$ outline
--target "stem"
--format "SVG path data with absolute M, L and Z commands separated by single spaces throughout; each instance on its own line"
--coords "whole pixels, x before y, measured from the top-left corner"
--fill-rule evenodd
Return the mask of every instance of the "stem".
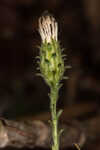
M 53 141 L 52 150 L 59 150 L 59 142 L 58 127 L 58 121 L 56 107 L 58 97 L 58 93 L 59 89 L 56 87 L 51 87 L 50 99 L 51 99 L 50 107 L 51 111 L 52 123 L 51 122 L 52 126 L 52 135 Z

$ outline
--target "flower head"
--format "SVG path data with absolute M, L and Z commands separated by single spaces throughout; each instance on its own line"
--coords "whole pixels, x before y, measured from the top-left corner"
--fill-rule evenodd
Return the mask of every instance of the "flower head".
M 57 41 L 58 36 L 57 38 L 58 34 L 58 25 L 54 17 L 51 15 L 46 14 L 46 15 L 41 16 L 39 19 L 39 32 L 42 39 L 43 44 L 46 40 L 47 43 L 51 43 L 51 41 L 52 39 Z
M 55 86 L 59 86 L 61 79 L 62 81 L 63 75 L 65 70 L 63 57 L 62 52 L 62 50 L 60 46 L 59 42 L 57 38 L 58 38 L 58 25 L 54 17 L 47 13 L 43 15 L 39 18 L 39 31 L 42 41 L 42 43 L 40 49 L 40 57 L 39 66 L 41 74 L 44 79 L 49 86 L 50 87 Z

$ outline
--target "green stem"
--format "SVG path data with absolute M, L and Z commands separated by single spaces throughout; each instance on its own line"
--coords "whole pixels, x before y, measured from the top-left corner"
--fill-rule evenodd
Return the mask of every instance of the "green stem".
M 51 111 L 52 123 L 51 122 L 52 126 L 52 135 L 53 141 L 52 150 L 59 150 L 59 142 L 58 127 L 58 121 L 56 107 L 58 97 L 58 93 L 59 89 L 56 87 L 51 87 L 50 99 L 51 99 L 50 107 Z

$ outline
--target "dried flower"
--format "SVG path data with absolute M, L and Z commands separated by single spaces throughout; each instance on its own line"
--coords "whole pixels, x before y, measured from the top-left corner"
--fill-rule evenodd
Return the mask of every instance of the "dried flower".
M 43 16 L 39 18 L 39 32 L 41 36 L 43 44 L 46 40 L 47 43 L 51 43 L 52 38 L 53 39 L 57 41 L 58 35 L 58 25 L 54 17 L 50 15 L 46 15 L 48 16 Z

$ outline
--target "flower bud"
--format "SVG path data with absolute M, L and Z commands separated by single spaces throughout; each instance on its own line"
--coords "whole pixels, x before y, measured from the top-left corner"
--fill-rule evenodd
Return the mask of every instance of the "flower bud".
M 60 81 L 63 77 L 64 71 L 65 70 L 63 57 L 62 53 L 62 49 L 60 47 L 58 40 L 58 25 L 54 17 L 50 15 L 46 15 L 39 18 L 39 31 L 42 41 L 42 43 L 40 49 L 40 61 L 39 63 L 40 71 L 43 77 L 46 82 L 50 87 L 53 86 L 58 86 Z

